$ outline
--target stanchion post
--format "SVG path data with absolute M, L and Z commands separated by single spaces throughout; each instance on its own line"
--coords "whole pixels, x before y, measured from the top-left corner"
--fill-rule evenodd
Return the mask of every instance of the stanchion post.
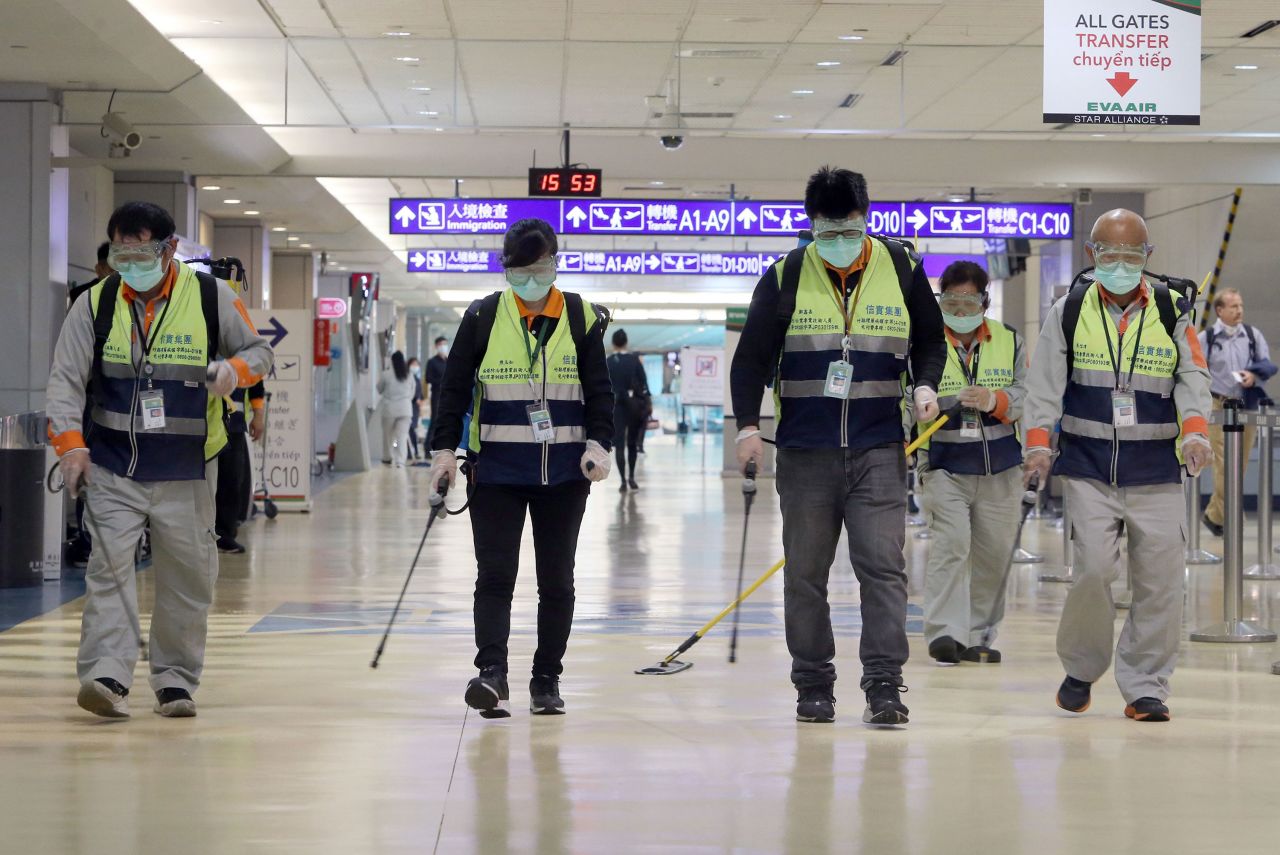
M 1223 481 L 1225 504 L 1224 533 L 1224 553 L 1223 622 L 1192 632 L 1191 641 L 1225 643 L 1276 642 L 1277 634 L 1264 627 L 1243 619 L 1242 541 L 1243 537 L 1243 428 L 1239 415 L 1240 400 L 1228 399 L 1223 406 L 1224 464 Z
M 1215 564 L 1223 561 L 1221 557 L 1201 548 L 1200 542 L 1201 536 L 1199 474 L 1185 478 L 1184 489 L 1186 505 L 1186 520 L 1187 542 L 1185 552 L 1185 565 L 1195 565 Z M 1214 477 L 1222 477 L 1220 473 L 1216 473 Z
M 1259 438 L 1259 470 L 1257 499 L 1258 503 L 1257 562 L 1246 569 L 1243 574 L 1245 578 L 1265 581 L 1280 580 L 1280 567 L 1271 562 L 1272 548 L 1272 532 L 1273 428 L 1272 424 L 1273 412 L 1271 402 L 1267 401 L 1260 408 L 1256 416 L 1247 414 L 1251 421 L 1256 420 Z
M 1063 564 L 1061 573 L 1044 573 L 1039 576 L 1039 581 L 1049 583 L 1070 583 L 1074 581 L 1073 574 L 1073 564 L 1074 560 L 1071 536 L 1070 508 L 1068 503 L 1064 482 L 1061 506 L 1062 510 L 1063 536 Z

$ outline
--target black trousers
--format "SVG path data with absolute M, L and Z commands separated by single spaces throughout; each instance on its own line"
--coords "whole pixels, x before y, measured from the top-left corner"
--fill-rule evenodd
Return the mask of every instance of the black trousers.
M 636 399 L 615 400 L 614 415 L 614 447 L 619 475 L 622 479 L 633 478 L 637 461 L 639 446 L 647 420 Z
M 517 576 L 521 539 L 527 510 L 532 522 L 539 601 L 537 623 L 538 644 L 533 661 L 533 675 L 559 676 L 571 629 L 575 601 L 574 572 L 577 541 L 589 491 L 589 482 L 582 480 L 551 486 L 519 486 L 478 484 L 471 500 L 470 509 L 478 571 L 474 602 L 475 641 L 478 650 L 475 660 L 476 667 L 507 666 L 511 605 Z
M 228 436 L 228 443 L 218 456 L 218 471 L 215 504 L 215 531 L 218 536 L 235 539 L 240 521 L 246 519 L 248 515 L 252 479 L 251 460 L 246 434 L 231 432 Z

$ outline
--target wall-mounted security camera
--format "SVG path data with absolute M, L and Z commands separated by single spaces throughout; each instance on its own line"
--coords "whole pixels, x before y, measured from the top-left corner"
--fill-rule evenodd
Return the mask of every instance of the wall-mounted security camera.
M 660 143 L 665 150 L 672 151 L 679 149 L 684 144 L 685 138 L 682 134 L 664 134 L 659 137 Z
M 123 116 L 118 113 L 110 112 L 103 115 L 102 124 L 103 128 L 116 138 L 125 149 L 132 150 L 136 149 L 141 145 L 143 137 Z

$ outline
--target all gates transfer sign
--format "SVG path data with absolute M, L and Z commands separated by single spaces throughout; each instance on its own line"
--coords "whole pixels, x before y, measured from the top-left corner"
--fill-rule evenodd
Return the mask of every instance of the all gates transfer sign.
M 1045 0 L 1043 121 L 1048 124 L 1125 125 L 1200 125 L 1201 0 Z

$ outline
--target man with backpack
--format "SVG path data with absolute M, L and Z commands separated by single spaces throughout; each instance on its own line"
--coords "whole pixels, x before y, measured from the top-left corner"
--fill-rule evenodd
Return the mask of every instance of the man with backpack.
M 1121 572 L 1121 535 L 1125 532 L 1134 599 L 1115 650 L 1117 681 L 1125 701 L 1125 716 L 1138 721 L 1169 721 L 1167 699 L 1181 634 L 1185 503 L 1181 484 L 1183 464 L 1192 476 L 1210 464 L 1208 374 L 1197 338 L 1189 324 L 1190 297 L 1144 269 L 1151 251 L 1145 221 L 1136 213 L 1118 208 L 1098 218 L 1086 249 L 1095 266 L 1092 278 L 1085 278 L 1055 303 L 1046 319 L 1032 360 L 1024 418 L 1027 438 L 1024 486 L 1036 477 L 1042 486 L 1051 470 L 1061 477 L 1071 523 L 1075 578 L 1063 609 L 1056 648 L 1066 674 L 1056 697 L 1059 708 L 1082 714 L 1091 704 L 1091 686 L 1107 671 L 1113 657 L 1115 608 L 1110 588 Z M 1055 423 L 1061 423 L 1058 456 L 1054 463 L 1049 438 Z
M 1228 288 L 1219 293 L 1212 304 L 1217 318 L 1213 326 L 1199 334 L 1200 344 L 1208 364 L 1213 410 L 1220 410 L 1224 401 L 1231 397 L 1245 401 L 1245 409 L 1255 410 L 1266 396 L 1261 385 L 1276 373 L 1278 367 L 1270 360 L 1268 344 L 1260 331 L 1244 322 L 1243 300 L 1238 289 Z M 1223 435 L 1220 426 L 1210 425 L 1209 435 L 1213 450 L 1216 473 L 1212 496 L 1202 518 L 1203 523 L 1216 536 L 1222 536 L 1224 515 L 1223 464 Z M 1253 444 L 1256 428 L 1249 424 L 1244 427 L 1243 444 L 1246 461 Z
M 851 563 L 861 587 L 864 722 L 877 726 L 907 723 L 902 668 L 908 657 L 906 627 L 907 583 L 904 554 L 906 504 L 902 412 L 908 367 L 914 379 L 913 403 L 916 419 L 924 422 L 938 418 L 937 389 L 948 356 L 942 316 L 922 266 L 908 244 L 866 235 L 869 198 L 862 174 L 826 166 L 809 178 L 804 205 L 815 240 L 771 267 L 757 284 L 730 371 L 731 393 L 738 424 L 737 460 L 743 470 L 764 455 L 758 420 L 763 390 L 772 378 L 778 415 L 777 489 L 781 498 L 785 561 L 785 632 L 793 663 L 790 677 L 798 692 L 797 720 L 826 723 L 834 720 L 835 647 L 826 588 L 842 527 L 848 532 Z

